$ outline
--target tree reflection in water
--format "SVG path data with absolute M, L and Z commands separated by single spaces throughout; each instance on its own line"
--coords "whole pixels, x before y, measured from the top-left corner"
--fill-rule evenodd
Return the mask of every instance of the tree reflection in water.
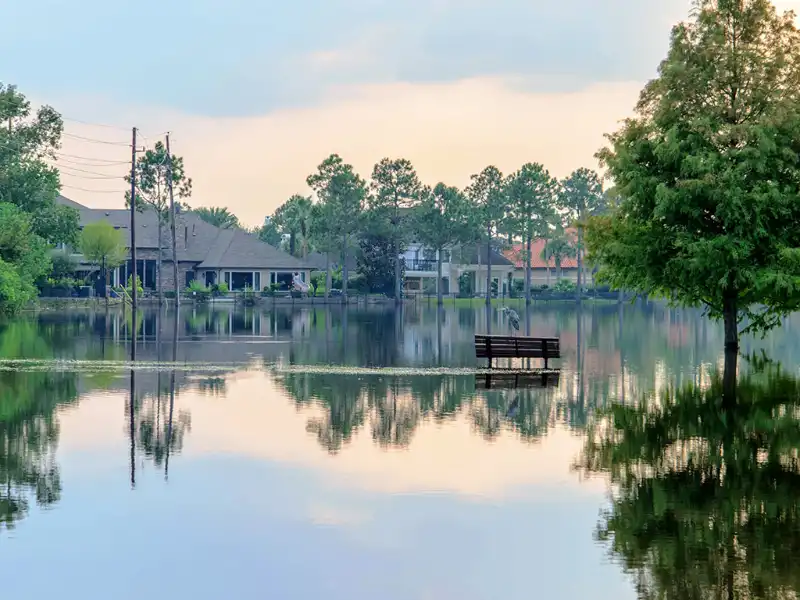
M 354 376 L 332 372 L 328 374 L 295 372 L 280 374 L 276 379 L 294 399 L 298 407 L 316 406 L 323 409 L 321 415 L 309 418 L 307 430 L 315 434 L 320 444 L 331 453 L 337 453 L 363 428 L 368 427 L 374 441 L 382 447 L 407 447 L 421 423 L 427 420 L 442 422 L 456 418 L 461 413 L 465 414 L 476 432 L 488 439 L 495 439 L 504 428 L 516 431 L 524 440 L 533 441 L 545 434 L 557 410 L 552 403 L 554 389 L 489 390 L 476 392 L 474 376 L 447 376 L 431 375 L 409 376 Z
M 763 361 L 754 361 L 750 374 L 741 377 L 733 390 L 734 398 L 723 398 L 723 380 L 717 377 L 705 390 L 693 384 L 670 392 L 660 399 L 647 399 L 637 406 L 614 406 L 593 424 L 578 466 L 585 474 L 602 474 L 609 477 L 614 489 L 611 506 L 598 526 L 597 537 L 609 545 L 612 552 L 635 577 L 640 598 L 791 598 L 800 590 L 800 570 L 795 563 L 800 556 L 800 384 L 796 378 Z
M 51 505 L 61 498 L 61 479 L 55 455 L 59 436 L 59 428 L 56 410 L 58 406 L 74 402 L 78 396 L 76 374 L 42 371 L 23 372 L 11 370 L 0 370 L 0 527 L 10 528 L 27 515 L 32 501 L 43 507 Z M 62 341 L 59 331 L 46 328 L 37 328 L 34 322 L 26 320 L 0 324 L 0 358 L 45 358 L 51 356 L 54 348 Z

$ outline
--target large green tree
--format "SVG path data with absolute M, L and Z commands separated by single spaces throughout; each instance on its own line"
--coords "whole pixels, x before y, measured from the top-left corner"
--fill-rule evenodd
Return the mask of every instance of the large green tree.
M 18 311 L 37 296 L 36 280 L 47 275 L 51 268 L 51 261 L 47 244 L 42 238 L 34 233 L 31 216 L 14 204 L 0 201 L 0 313 L 13 313 Z
M 325 207 L 323 214 L 330 220 L 326 226 L 329 236 L 337 240 L 341 251 L 343 280 L 342 287 L 343 300 L 347 301 L 348 269 L 348 256 L 356 236 L 360 232 L 363 212 L 367 195 L 367 185 L 350 164 L 345 163 L 338 155 L 332 154 L 318 166 L 317 172 L 307 177 L 307 183 L 315 192 L 319 200 Z
M 411 162 L 406 159 L 394 159 L 384 158 L 374 166 L 372 174 L 370 203 L 371 217 L 369 221 L 372 240 L 370 247 L 381 244 L 376 236 L 383 235 L 391 239 L 391 250 L 394 272 L 394 281 L 393 290 L 395 301 L 399 302 L 402 298 L 402 276 L 401 255 L 404 250 L 409 232 L 403 210 L 411 209 L 419 202 L 423 187 Z
M 579 301 L 582 297 L 582 291 L 585 284 L 583 271 L 584 255 L 585 250 L 583 241 L 585 221 L 588 217 L 599 215 L 604 211 L 606 204 L 606 197 L 603 192 L 601 180 L 595 171 L 585 168 L 579 168 L 572 173 L 561 182 L 558 198 L 558 203 L 563 212 L 568 224 L 577 227 L 577 240 L 576 251 L 578 272 L 576 293 Z
M 56 159 L 63 127 L 61 116 L 50 106 L 42 106 L 34 113 L 28 100 L 16 87 L 0 83 L 0 201 L 14 204 L 30 215 L 32 232 L 51 244 L 73 244 L 77 242 L 78 224 L 77 210 L 55 203 L 60 187 L 58 170 L 47 162 Z
M 426 247 L 436 252 L 437 262 L 437 301 L 440 306 L 443 302 L 442 277 L 442 269 L 443 255 L 445 250 L 464 241 L 471 235 L 472 217 L 469 203 L 464 194 L 457 187 L 449 186 L 439 182 L 433 189 L 424 193 L 423 200 L 414 210 L 414 216 L 416 239 Z
M 169 156 L 163 142 L 159 141 L 152 150 L 147 150 L 137 159 L 135 172 L 136 180 L 136 193 L 135 206 L 138 213 L 150 209 L 156 213 L 158 221 L 158 249 L 156 275 L 158 297 L 162 298 L 162 278 L 161 273 L 164 245 L 163 240 L 165 228 L 170 219 L 170 202 L 169 189 L 170 167 L 171 162 L 173 194 L 176 200 L 185 200 L 192 195 L 192 179 L 186 176 L 183 159 L 173 153 Z M 130 190 L 125 193 L 126 205 L 131 206 Z M 123 178 L 130 184 L 130 173 Z M 176 241 L 172 239 L 174 248 Z
M 225 207 L 198 207 L 191 210 L 202 220 L 210 224 L 223 229 L 232 229 L 241 227 L 239 219 Z
M 526 304 L 530 304 L 532 245 L 533 238 L 549 236 L 549 224 L 552 218 L 557 189 L 557 182 L 543 165 L 536 163 L 527 163 L 509 178 L 507 183 L 508 205 L 508 219 L 511 231 L 522 240 L 524 248 L 523 254 L 525 258 L 525 290 Z
M 492 248 L 494 240 L 500 229 L 508 208 L 508 195 L 503 175 L 500 170 L 493 166 L 489 166 L 479 173 L 471 175 L 471 184 L 466 188 L 466 193 L 473 206 L 474 214 L 474 219 L 482 229 L 481 237 L 485 237 L 487 252 L 487 288 L 486 302 L 487 306 L 491 303 L 492 275 L 491 264 Z
M 739 325 L 746 318 L 745 330 L 765 330 L 778 324 L 781 316 L 800 307 L 800 200 L 800 162 L 800 36 L 791 13 L 779 15 L 768 0 L 699 0 L 691 19 L 673 28 L 668 56 L 661 64 L 658 76 L 643 89 L 634 116 L 609 138 L 610 145 L 598 154 L 622 199 L 612 216 L 596 219 L 588 231 L 589 254 L 601 264 L 600 277 L 616 287 L 665 296 L 681 304 L 705 306 L 712 317 L 724 319 L 725 343 L 729 356 L 738 349 Z

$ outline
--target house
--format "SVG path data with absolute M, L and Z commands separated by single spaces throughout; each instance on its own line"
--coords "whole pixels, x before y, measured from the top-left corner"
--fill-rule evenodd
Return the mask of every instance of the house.
M 207 223 L 191 212 L 181 212 L 176 219 L 176 246 L 178 261 L 178 286 L 184 288 L 194 280 L 208 286 L 224 281 L 230 290 L 242 290 L 247 287 L 260 290 L 271 284 L 289 287 L 295 276 L 305 282 L 310 280 L 311 265 L 263 242 L 256 236 L 238 229 L 221 229 Z M 157 262 L 160 246 L 162 262 L 160 277 L 163 291 L 171 290 L 174 286 L 170 226 L 164 225 L 160 235 L 157 215 L 152 209 L 136 213 L 136 231 L 137 273 L 145 289 L 157 289 Z M 125 242 L 130 248 L 130 211 L 126 209 L 92 209 L 59 195 L 57 202 L 78 209 L 81 227 L 94 222 L 105 220 L 124 233 Z M 133 272 L 133 265 L 129 255 L 127 262 L 110 272 L 110 284 L 115 285 L 126 283 Z M 77 256 L 84 271 L 97 269 Z
M 559 268 L 552 256 L 547 262 L 542 256 L 548 240 L 540 238 L 532 241 L 530 262 L 531 270 L 531 286 L 553 285 L 560 279 L 567 279 L 573 282 L 577 282 L 577 260 L 573 257 L 563 257 Z M 503 252 L 504 257 L 513 263 L 513 279 L 525 281 L 525 246 L 521 244 L 515 244 Z M 577 233 L 574 229 L 567 229 L 566 233 L 574 245 Z
M 462 287 L 466 287 L 471 294 L 485 295 L 487 291 L 487 265 L 491 260 L 492 278 L 497 286 L 497 294 L 508 294 L 508 279 L 513 270 L 513 263 L 494 249 L 490 253 L 484 244 L 479 247 L 471 246 L 457 246 L 442 251 L 442 290 L 444 294 L 458 293 L 460 291 L 459 279 Z M 412 242 L 401 256 L 405 262 L 405 292 L 409 295 L 435 292 L 436 286 L 438 252 Z

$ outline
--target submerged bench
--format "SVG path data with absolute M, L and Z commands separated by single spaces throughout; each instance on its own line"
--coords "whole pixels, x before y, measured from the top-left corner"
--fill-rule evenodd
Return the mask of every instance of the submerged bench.
M 475 334 L 475 352 L 478 359 L 484 358 L 488 359 L 489 368 L 492 368 L 492 360 L 498 358 L 542 358 L 544 362 L 544 368 L 548 369 L 548 360 L 552 358 L 560 358 L 560 340 L 556 338 L 488 335 Z

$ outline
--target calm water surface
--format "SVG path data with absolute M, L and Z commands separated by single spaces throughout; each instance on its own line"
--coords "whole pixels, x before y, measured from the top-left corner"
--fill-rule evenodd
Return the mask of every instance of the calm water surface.
M 207 309 L 141 313 L 135 322 L 123 312 L 46 313 L 0 324 L 0 560 L 4 574 L 4 598 L 338 598 L 433 599 L 790 597 L 800 586 L 800 510 L 796 375 L 800 360 L 800 317 L 787 319 L 784 328 L 763 340 L 745 340 L 743 351 L 781 361 L 783 371 L 774 377 L 743 361 L 737 408 L 720 409 L 715 372 L 721 364 L 722 330 L 696 312 L 649 305 L 544 306 L 523 314 L 523 331 L 562 338 L 561 378 L 550 388 L 476 388 L 473 333 L 509 329 L 496 309 L 412 306 L 399 313 L 386 308 L 251 310 Z M 131 362 L 132 331 L 136 330 L 135 362 Z M 665 403 L 663 394 L 677 385 L 678 391 Z

